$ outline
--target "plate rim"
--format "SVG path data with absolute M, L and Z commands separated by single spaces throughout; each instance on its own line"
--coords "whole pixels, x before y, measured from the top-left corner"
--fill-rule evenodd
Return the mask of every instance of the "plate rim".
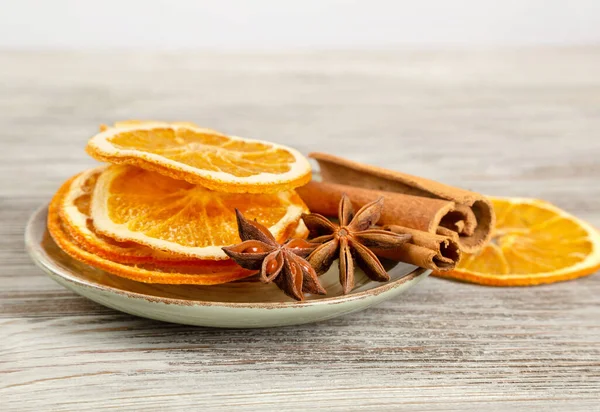
M 143 300 L 153 303 L 161 303 L 181 306 L 224 307 L 228 308 L 267 309 L 302 308 L 323 305 L 344 303 L 376 296 L 396 288 L 410 281 L 423 277 L 427 277 L 432 271 L 425 268 L 417 267 L 411 272 L 392 282 L 388 282 L 371 289 L 351 294 L 304 301 L 272 302 L 255 302 L 257 303 L 190 300 L 155 296 L 125 290 L 76 277 L 57 266 L 54 262 L 36 242 L 33 234 L 35 222 L 42 214 L 47 216 L 48 204 L 44 204 L 36 209 L 28 219 L 25 229 L 25 244 L 27 252 L 34 263 L 48 274 L 59 277 L 61 279 L 79 286 L 134 299 Z M 47 219 L 44 218 L 44 229 L 47 230 Z

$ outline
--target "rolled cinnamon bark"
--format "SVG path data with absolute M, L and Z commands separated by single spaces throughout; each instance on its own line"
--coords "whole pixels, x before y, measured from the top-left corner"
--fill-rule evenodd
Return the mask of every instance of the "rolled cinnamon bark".
M 457 210 L 455 203 L 450 201 L 426 198 L 404 194 L 367 189 L 345 185 L 312 181 L 296 190 L 311 211 L 327 216 L 336 216 L 340 199 L 344 193 L 348 196 L 356 209 L 381 197 L 384 197 L 384 207 L 378 224 L 383 226 L 393 224 L 404 226 L 435 234 L 439 226 L 444 225 L 460 228 L 470 227 L 476 224 L 474 216 L 470 213 L 466 213 L 462 210 Z
M 405 262 L 436 271 L 445 271 L 454 269 L 460 259 L 461 253 L 458 243 L 449 237 L 433 234 L 426 232 L 395 225 L 391 225 L 384 228 L 393 232 L 403 234 L 411 234 L 412 237 L 410 241 L 395 249 L 389 250 L 372 250 L 379 256 L 393 260 Z
M 313 153 L 308 156 L 318 160 L 323 182 L 346 185 L 354 189 L 360 188 L 393 193 L 412 197 L 403 199 L 409 203 L 396 205 L 394 221 L 386 220 L 387 224 L 395 224 L 452 237 L 459 245 L 463 252 L 472 253 L 477 252 L 490 239 L 492 229 L 495 223 L 495 216 L 492 205 L 483 195 L 430 180 L 378 167 L 367 165 L 324 153 Z M 353 201 L 353 193 L 347 193 Z M 389 201 L 384 209 L 391 207 Z M 446 202 L 444 206 L 439 202 Z M 384 193 L 384 197 L 389 195 Z

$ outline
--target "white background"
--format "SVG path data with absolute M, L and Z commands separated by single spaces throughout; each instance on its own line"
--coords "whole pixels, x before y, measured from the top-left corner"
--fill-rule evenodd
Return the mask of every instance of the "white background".
M 0 49 L 92 49 L 199 50 L 259 50 L 352 48 L 369 49 L 403 47 L 470 47 L 591 44 L 600 42 L 600 0 L 524 0 L 496 1 L 460 0 L 454 1 L 434 0 L 392 1 L 376 0 L 362 1 L 316 0 L 295 1 L 277 0 L 170 1 L 162 0 L 132 1 L 99 0 L 91 1 L 60 0 L 44 1 L 20 0 L 0 0 Z

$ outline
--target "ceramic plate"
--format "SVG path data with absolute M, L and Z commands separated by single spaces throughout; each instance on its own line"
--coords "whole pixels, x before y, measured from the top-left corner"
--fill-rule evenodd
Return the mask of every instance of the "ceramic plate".
M 26 228 L 25 238 L 27 249 L 33 261 L 58 283 L 102 305 L 130 314 L 163 321 L 191 325 L 234 328 L 272 327 L 321 321 L 364 309 L 405 292 L 429 275 L 431 271 L 402 263 L 387 267 L 392 281 L 383 284 L 371 281 L 362 273 L 356 273 L 356 288 L 348 295 L 343 295 L 339 284 L 336 264 L 320 279 L 329 293 L 325 296 L 308 296 L 304 302 L 296 302 L 282 294 L 275 285 L 262 283 L 253 279 L 212 286 L 166 285 L 140 283 L 109 274 L 81 263 L 71 258 L 58 248 L 48 233 L 46 228 L 47 208 L 43 207 L 32 216 Z

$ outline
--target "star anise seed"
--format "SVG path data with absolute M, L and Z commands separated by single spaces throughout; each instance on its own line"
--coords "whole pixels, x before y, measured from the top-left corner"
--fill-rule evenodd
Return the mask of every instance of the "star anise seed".
M 297 300 L 304 300 L 304 293 L 320 294 L 325 295 L 326 291 L 322 286 L 314 269 L 305 259 L 317 246 L 299 238 L 290 239 L 281 246 L 267 228 L 255 221 L 248 220 L 236 209 L 239 236 L 243 242 L 237 245 L 222 248 L 224 252 L 243 268 L 260 271 L 260 280 L 265 283 L 274 283 L 287 295 Z
M 383 197 L 363 206 L 355 215 L 350 199 L 344 194 L 341 199 L 338 211 L 339 224 L 336 225 L 320 214 L 304 214 L 302 218 L 310 233 L 310 243 L 321 243 L 308 257 L 308 261 L 315 270 L 318 275 L 325 273 L 330 267 L 335 259 L 339 259 L 339 276 L 344 295 L 348 293 L 354 288 L 354 263 L 372 280 L 383 282 L 391 279 L 377 257 L 369 248 L 386 249 L 393 249 L 405 243 L 411 239 L 411 235 L 395 234 L 390 237 L 391 232 L 371 227 L 379 220 L 383 206 Z

